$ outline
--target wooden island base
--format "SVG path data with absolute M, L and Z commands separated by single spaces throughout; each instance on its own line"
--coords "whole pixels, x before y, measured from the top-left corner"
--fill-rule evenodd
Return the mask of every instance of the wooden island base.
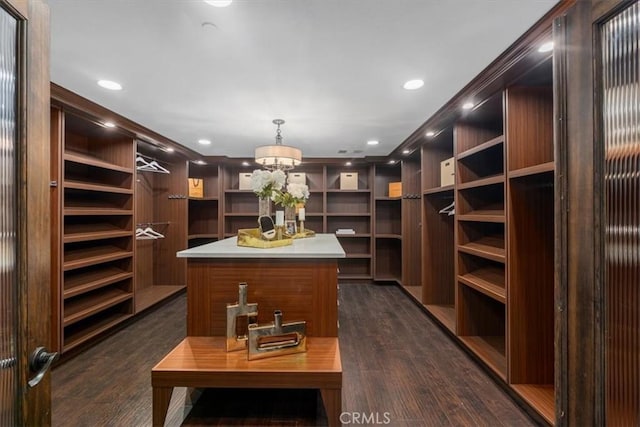
M 276 388 L 299 389 L 319 389 L 330 426 L 340 426 L 342 375 L 342 371 L 338 339 L 334 337 L 307 337 L 307 352 L 258 360 L 248 361 L 246 351 L 226 353 L 224 337 L 187 337 L 158 363 L 152 370 L 153 404 L 153 426 L 163 426 L 174 387 L 211 388 Z

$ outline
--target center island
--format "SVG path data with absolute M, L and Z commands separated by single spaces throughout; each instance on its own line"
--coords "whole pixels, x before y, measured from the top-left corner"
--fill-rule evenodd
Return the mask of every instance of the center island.
M 178 258 L 187 258 L 187 336 L 226 336 L 226 304 L 238 301 L 238 284 L 245 281 L 248 285 L 248 303 L 258 302 L 258 323 L 267 323 L 273 321 L 273 310 L 282 310 L 284 321 L 305 320 L 307 336 L 336 337 L 338 332 L 337 286 L 338 258 L 345 258 L 345 253 L 334 234 L 317 234 L 314 238 L 295 239 L 291 246 L 263 249 L 237 246 L 237 236 L 177 252 Z

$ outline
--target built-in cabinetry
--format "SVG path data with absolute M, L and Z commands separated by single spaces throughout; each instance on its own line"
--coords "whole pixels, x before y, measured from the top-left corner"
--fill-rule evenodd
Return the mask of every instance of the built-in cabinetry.
M 146 309 L 185 288 L 186 284 L 186 262 L 175 257 L 176 252 L 187 247 L 187 240 L 185 235 L 187 202 L 186 162 L 149 144 L 139 141 L 137 145 L 136 162 L 135 212 L 136 224 L 136 248 L 135 265 L 136 269 L 135 294 L 136 313 Z M 150 168 L 146 166 L 147 162 L 158 166 Z
M 130 317 L 134 314 L 134 188 L 135 177 L 134 158 L 135 146 L 133 136 L 125 133 L 107 131 L 103 126 L 58 107 L 51 108 L 52 173 L 52 206 L 55 211 L 52 217 L 52 299 L 54 306 L 52 312 L 52 347 L 59 351 L 66 352 Z
M 57 86 L 52 85 L 50 146 L 51 150 L 51 293 L 52 297 L 51 348 L 63 354 L 76 349 L 135 315 L 184 289 L 186 285 L 186 262 L 175 257 L 176 252 L 187 247 L 187 181 L 186 162 L 183 155 L 166 150 L 166 146 L 143 142 L 125 119 Z M 118 119 L 126 125 L 112 127 L 104 125 L 107 120 Z
M 422 299 L 425 309 L 528 403 L 548 422 L 554 423 L 554 169 L 553 104 L 551 59 L 540 60 L 531 71 L 521 74 L 504 87 L 476 101 L 475 107 L 454 117 L 422 146 L 422 241 L 423 277 Z M 455 165 L 455 184 L 442 186 L 439 164 L 452 157 Z
M 374 233 L 375 251 L 374 281 L 395 281 L 401 285 L 402 281 L 402 193 L 390 197 L 389 190 L 389 183 L 401 182 L 402 174 L 400 161 L 393 164 L 374 164 L 374 187 L 375 221 Z
M 201 185 L 203 190 L 202 197 L 189 196 L 188 201 L 188 246 L 192 247 L 219 240 L 222 233 L 220 215 L 222 203 L 220 199 L 221 190 L 220 189 L 221 177 L 220 166 L 217 164 L 210 165 L 205 163 L 188 162 L 188 177 L 194 181 L 195 185 Z

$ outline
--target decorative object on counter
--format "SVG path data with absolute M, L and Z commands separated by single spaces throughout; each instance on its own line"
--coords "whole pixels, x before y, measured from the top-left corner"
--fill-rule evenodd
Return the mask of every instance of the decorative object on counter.
M 274 310 L 274 322 L 266 325 L 250 324 L 248 328 L 249 332 L 248 347 L 248 360 L 252 360 L 278 356 L 296 353 L 306 352 L 306 321 L 298 321 L 283 323 L 282 318 L 282 312 L 279 310 Z
M 294 240 L 290 237 L 282 235 L 281 238 L 278 238 L 278 232 L 276 228 L 276 238 L 272 240 L 263 240 L 259 227 L 254 229 L 238 229 L 237 246 L 240 246 L 266 249 L 291 245 Z
M 307 185 L 289 181 L 286 187 L 286 191 L 279 190 L 274 192 L 273 200 L 275 204 L 284 207 L 284 224 L 285 234 L 292 237 L 296 235 L 298 231 L 295 215 L 298 206 L 302 206 L 303 211 L 304 213 L 304 205 L 308 199 L 310 194 Z
M 281 170 L 268 171 L 266 170 L 254 170 L 251 177 L 251 188 L 258 197 L 259 199 L 259 216 L 271 216 L 271 201 L 275 197 L 274 192 L 280 192 L 286 181 L 286 174 Z
M 276 142 L 275 145 L 270 145 L 260 146 L 255 149 L 255 161 L 267 170 L 289 170 L 301 164 L 302 154 L 300 149 L 282 144 L 282 138 L 280 126 L 286 122 L 281 119 L 274 119 L 272 122 L 277 125 L 277 133 L 275 138 Z
M 248 325 L 254 323 L 258 315 L 258 303 L 247 303 L 247 283 L 243 282 L 238 285 L 238 301 L 232 304 L 228 303 L 226 307 L 227 319 L 226 326 L 226 352 L 242 350 L 247 349 L 248 331 Z

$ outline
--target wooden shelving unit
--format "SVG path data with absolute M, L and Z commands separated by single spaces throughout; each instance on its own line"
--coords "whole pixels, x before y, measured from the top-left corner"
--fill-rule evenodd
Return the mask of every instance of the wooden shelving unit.
M 186 261 L 175 257 L 177 251 L 187 248 L 187 209 L 188 197 L 186 161 L 182 157 L 162 151 L 149 144 L 137 141 L 137 155 L 148 161 L 155 161 L 169 173 L 150 171 L 140 167 L 136 172 L 136 228 L 151 228 L 165 237 L 154 239 L 136 239 L 136 281 L 135 310 L 137 314 L 151 307 L 170 296 L 186 288 Z
M 192 162 L 188 162 L 188 174 L 189 178 L 200 180 L 203 186 L 203 197 L 189 197 L 188 202 L 188 246 L 192 247 L 216 241 L 221 238 L 222 232 L 220 213 L 221 176 L 220 165 L 216 164 L 210 165 L 203 165 Z
M 421 150 L 422 216 L 422 302 L 428 311 L 444 326 L 451 331 L 455 330 L 456 318 L 455 314 L 454 229 L 454 215 L 439 212 L 451 205 L 454 201 L 454 185 L 441 186 L 440 166 L 442 161 L 449 159 L 454 156 L 452 127 L 447 127 L 434 138 L 423 145 Z
M 133 261 L 134 255 L 133 242 L 134 230 L 133 209 L 134 187 L 134 142 L 131 136 L 121 132 L 107 130 L 87 117 L 65 110 L 60 106 L 52 106 L 51 113 L 52 178 L 57 184 L 52 195 L 52 318 L 52 347 L 55 351 L 64 352 L 91 339 L 104 326 L 103 319 L 107 315 L 111 327 L 133 315 L 134 285 Z
M 373 166 L 374 182 L 374 249 L 375 259 L 373 277 L 375 281 L 389 281 L 402 284 L 402 261 L 403 257 L 402 246 L 402 196 L 389 197 L 389 183 L 402 181 L 401 164 L 377 164 Z

